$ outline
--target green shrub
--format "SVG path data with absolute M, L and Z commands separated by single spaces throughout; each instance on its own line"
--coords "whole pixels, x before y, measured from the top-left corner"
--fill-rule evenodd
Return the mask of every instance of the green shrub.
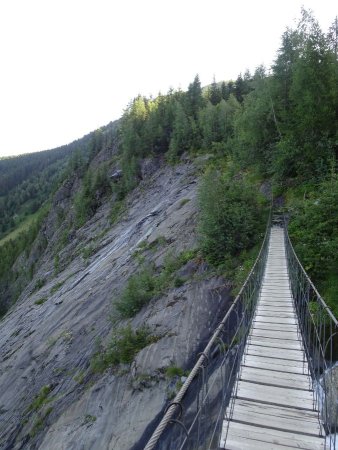
M 54 273 L 57 274 L 59 273 L 60 269 L 60 258 L 58 253 L 54 258 Z
M 65 281 L 65 280 L 57 283 L 51 288 L 50 293 L 53 294 L 59 290 L 63 285 Z
M 83 248 L 81 254 L 82 252 L 82 258 L 83 256 L 84 260 L 88 260 L 95 252 L 95 248 L 92 245 L 88 245 L 90 246 Z
M 39 393 L 36 397 L 35 399 L 28 408 L 28 411 L 36 411 L 40 409 L 44 404 L 48 402 L 48 396 L 52 389 L 50 385 L 46 385 L 41 388 L 41 389 Z
M 42 414 L 40 413 L 35 421 L 31 430 L 29 433 L 30 437 L 35 437 L 36 435 L 44 426 L 45 421 L 48 416 L 52 411 L 53 409 L 52 407 L 48 407 Z
M 184 198 L 180 201 L 179 206 L 179 208 L 181 208 L 186 204 L 192 200 L 188 198 Z
M 175 366 L 169 366 L 168 368 L 167 366 L 165 373 L 166 377 L 170 378 L 174 378 L 176 376 L 180 377 L 184 375 L 185 372 L 184 371 L 182 368 Z
M 125 200 L 118 200 L 116 201 L 115 201 L 111 209 L 110 217 L 110 221 L 111 225 L 115 224 L 121 217 L 126 208 L 126 205 Z
M 241 179 L 230 180 L 214 170 L 206 174 L 202 182 L 199 192 L 199 204 L 200 208 L 199 221 L 199 232 L 201 249 L 204 255 L 210 263 L 217 265 L 224 264 L 225 259 L 238 256 L 242 251 L 251 248 L 257 241 L 259 237 L 259 231 L 264 228 L 264 220 L 262 220 L 262 208 L 258 198 L 258 194 L 254 188 Z
M 295 202 L 293 208 L 291 221 L 289 227 L 290 236 L 295 248 L 295 250 L 305 269 L 330 306 L 334 311 L 337 316 L 338 312 L 338 303 L 337 299 L 338 291 L 337 283 L 338 275 L 337 271 L 338 263 L 338 223 L 337 219 L 338 215 L 338 179 L 334 176 L 333 179 L 322 183 L 312 192 L 307 194 L 307 198 Z
M 38 291 L 40 289 L 45 285 L 46 281 L 47 280 L 42 279 L 38 279 L 36 282 L 35 286 L 34 287 L 34 291 Z
M 36 305 L 40 305 L 46 302 L 48 299 L 47 297 L 44 297 L 40 298 L 34 302 Z
M 169 252 L 165 257 L 163 266 L 159 272 L 155 274 L 155 269 L 150 266 L 146 266 L 128 279 L 127 284 L 120 297 L 115 303 L 116 310 L 122 318 L 132 318 L 146 304 L 154 297 L 160 295 L 172 284 L 176 287 L 180 287 L 187 279 L 179 277 L 174 277 L 174 273 L 185 264 L 196 256 L 196 250 L 188 250 L 181 253 L 178 257 Z M 140 248 L 148 248 L 147 244 L 141 243 Z
M 155 281 L 152 269 L 148 267 L 146 267 L 128 279 L 127 285 L 119 299 L 115 304 L 116 309 L 123 318 L 133 317 L 153 296 L 155 292 Z
M 177 288 L 181 287 L 186 281 L 186 279 L 181 277 L 175 277 L 174 282 L 174 287 Z
M 97 417 L 92 415 L 86 414 L 88 415 L 85 415 L 84 419 L 83 424 L 90 424 L 94 423 L 97 419 Z
M 111 366 L 116 366 L 121 363 L 131 363 L 137 353 L 142 349 L 152 343 L 157 341 L 158 337 L 152 335 L 149 327 L 144 325 L 134 331 L 130 324 L 123 328 L 120 328 L 114 331 L 112 338 L 107 348 L 101 351 L 96 352 L 91 362 L 91 367 L 94 372 L 101 372 Z

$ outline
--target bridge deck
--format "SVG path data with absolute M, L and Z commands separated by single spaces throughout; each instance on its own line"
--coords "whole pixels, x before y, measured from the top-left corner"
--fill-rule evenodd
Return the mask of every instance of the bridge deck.
M 284 242 L 284 230 L 279 227 L 272 227 L 267 260 L 263 281 L 253 322 L 241 364 L 237 392 L 232 393 L 235 397 L 233 412 L 230 422 L 225 417 L 220 447 L 222 449 L 235 450 L 268 450 L 279 449 L 283 450 L 296 448 L 316 450 L 324 448 L 324 438 L 320 436 L 320 426 L 317 413 L 314 409 L 312 385 L 307 364 L 290 289 Z

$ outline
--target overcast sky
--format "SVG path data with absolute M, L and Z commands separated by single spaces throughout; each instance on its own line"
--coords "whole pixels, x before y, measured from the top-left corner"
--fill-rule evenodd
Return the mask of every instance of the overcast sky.
M 167 92 L 170 87 L 186 89 L 197 72 L 203 85 L 209 84 L 215 74 L 216 81 L 234 79 L 248 68 L 251 72 L 260 64 L 271 65 L 280 44 L 280 38 L 286 27 L 295 25 L 294 19 L 299 18 L 301 5 L 311 8 L 325 32 L 338 13 L 338 2 L 333 0 L 238 0 L 233 2 L 228 0 L 6 0 L 0 0 L 0 156 L 50 149 L 70 142 L 99 127 L 119 118 L 130 100 L 138 94 L 147 95 Z

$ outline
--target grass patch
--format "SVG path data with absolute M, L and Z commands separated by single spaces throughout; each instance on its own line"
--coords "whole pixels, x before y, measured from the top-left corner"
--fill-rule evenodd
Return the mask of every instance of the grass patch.
M 95 248 L 91 245 L 90 245 L 87 247 L 83 248 L 81 253 L 84 260 L 88 260 L 95 252 Z
M 158 340 L 158 336 L 154 336 L 148 327 L 144 325 L 134 331 L 130 324 L 125 327 L 114 330 L 110 343 L 106 349 L 98 349 L 91 362 L 91 369 L 95 372 L 102 372 L 107 368 L 116 366 L 121 363 L 131 363 L 137 353 L 145 347 Z
M 179 367 L 175 366 L 170 366 L 166 368 L 165 374 L 167 378 L 173 378 L 177 376 L 180 377 L 184 376 L 185 373 L 183 369 Z
M 179 204 L 179 209 L 180 209 L 186 204 L 191 201 L 190 199 L 186 198 L 185 198 L 181 200 Z
M 48 407 L 43 413 L 39 415 L 35 421 L 31 430 L 29 433 L 30 437 L 32 437 L 33 438 L 43 427 L 46 419 L 48 415 L 52 412 L 53 408 L 52 407 Z
M 46 385 L 41 388 L 41 389 L 39 393 L 28 408 L 27 411 L 38 411 L 42 406 L 48 402 L 48 396 L 50 393 L 52 389 L 50 385 Z
M 90 424 L 94 423 L 97 419 L 97 417 L 89 414 L 88 414 L 86 415 L 85 415 L 84 419 L 83 424 Z
M 78 384 L 83 384 L 84 380 L 84 377 L 85 375 L 83 371 L 79 371 L 73 378 L 75 382 L 80 383 Z
M 167 244 L 167 239 L 163 236 L 158 236 L 154 241 L 150 242 L 146 240 L 141 241 L 137 246 L 137 247 L 134 253 L 133 252 L 133 257 L 138 258 L 140 258 L 141 254 L 147 251 L 154 251 L 158 249 L 159 247 L 164 246 Z
M 46 302 L 48 299 L 47 297 L 43 297 L 39 299 L 34 302 L 36 305 L 40 305 Z
M 245 281 L 251 270 L 254 264 L 260 250 L 262 244 L 263 236 L 261 242 L 257 243 L 254 247 L 247 251 L 243 251 L 237 259 L 233 258 L 233 269 L 230 268 L 230 263 L 227 264 L 227 269 L 225 277 L 233 281 L 233 287 L 232 294 L 237 295 L 240 289 Z
M 169 253 L 165 258 L 162 269 L 157 273 L 153 266 L 147 266 L 143 268 L 129 278 L 125 288 L 120 297 L 115 303 L 115 309 L 122 318 L 132 318 L 146 304 L 153 298 L 160 295 L 172 284 L 176 287 L 180 286 L 187 280 L 179 277 L 174 278 L 174 273 L 185 264 L 196 256 L 197 250 L 188 250 L 183 252 L 178 256 Z
M 40 289 L 45 285 L 46 281 L 47 280 L 42 279 L 38 279 L 36 283 L 35 284 L 34 288 L 34 292 L 39 290 Z
M 132 317 L 154 296 L 156 289 L 156 280 L 155 280 L 152 268 L 146 267 L 134 275 L 129 278 L 126 286 L 119 299 L 115 304 L 115 308 L 122 318 L 128 318 Z
M 37 212 L 29 216 L 11 232 L 0 240 L 0 246 L 9 241 L 10 240 L 14 240 L 23 232 L 28 232 L 30 228 L 34 221 L 38 218 L 39 212 L 38 210 Z
M 61 281 L 63 282 L 59 282 L 57 283 L 51 288 L 50 293 L 53 294 L 59 290 L 63 285 L 65 281 Z
M 126 205 L 125 200 L 118 200 L 116 201 L 115 201 L 112 207 L 110 214 L 110 221 L 111 225 L 113 225 L 119 220 L 126 209 Z

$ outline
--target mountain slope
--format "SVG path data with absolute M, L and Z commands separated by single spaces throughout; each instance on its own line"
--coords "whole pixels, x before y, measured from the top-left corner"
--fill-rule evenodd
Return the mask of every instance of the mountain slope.
M 96 213 L 63 250 L 65 257 L 69 259 L 67 266 L 53 278 L 53 260 L 50 255 L 57 235 L 52 234 L 53 217 L 57 206 L 67 207 L 71 200 L 58 191 L 44 231 L 49 237 L 49 244 L 43 257 L 42 264 L 16 306 L 2 321 L 0 330 L 1 350 L 0 404 L 2 413 L 1 442 L 5 443 L 2 448 L 48 449 L 113 448 L 127 449 L 138 442 L 143 432 L 164 406 L 167 400 L 169 382 L 164 375 L 165 368 L 171 365 L 187 368 L 191 357 L 204 343 L 226 307 L 229 293 L 222 279 L 208 274 L 205 265 L 197 258 L 176 271 L 186 280 L 181 287 L 170 286 L 130 321 L 134 329 L 146 322 L 157 339 L 137 356 L 131 373 L 127 374 L 121 365 L 120 369 L 106 372 L 103 377 L 95 374 L 90 368 L 90 362 L 97 351 L 97 339 L 108 343 L 111 330 L 127 324 L 125 319 L 114 325 L 109 320 L 112 308 L 129 276 L 143 264 L 137 254 L 161 271 L 164 265 L 166 255 L 177 255 L 196 246 L 196 165 L 188 161 L 170 169 L 159 160 L 150 164 L 139 187 L 128 197 L 125 211 L 120 221 L 113 226 L 109 226 L 110 202 L 105 201 Z M 45 286 L 32 293 L 38 280 L 45 278 Z M 81 251 L 91 245 L 90 258 L 83 258 Z

